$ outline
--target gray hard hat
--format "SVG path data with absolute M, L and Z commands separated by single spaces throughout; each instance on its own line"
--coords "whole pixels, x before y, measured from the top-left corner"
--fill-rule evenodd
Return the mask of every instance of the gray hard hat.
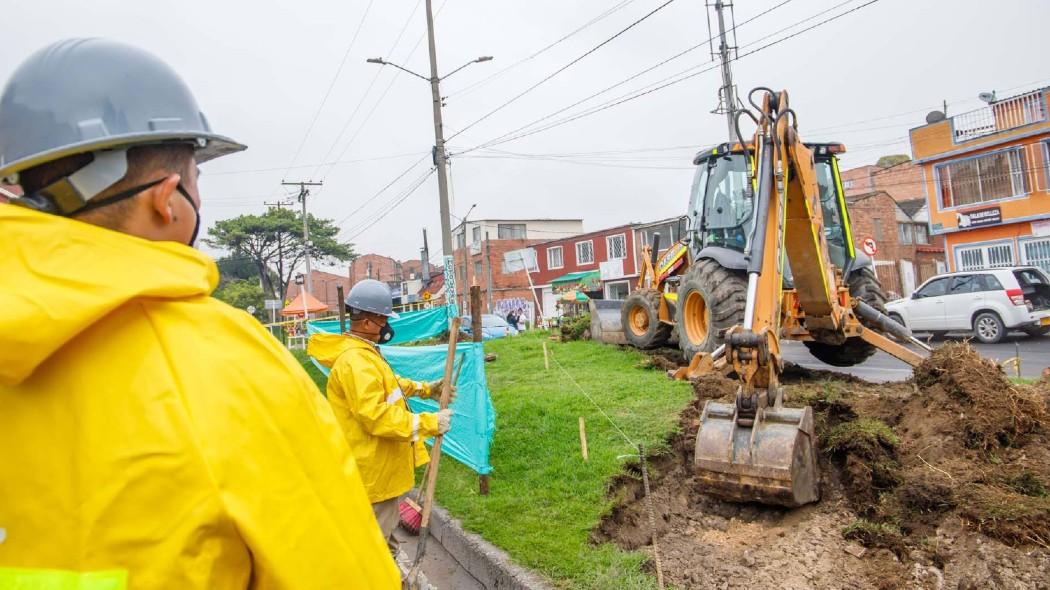
M 379 281 L 372 279 L 365 279 L 356 283 L 351 289 L 345 301 L 345 305 L 353 310 L 358 310 L 373 313 L 395 319 L 399 318 L 398 314 L 392 310 L 392 296 L 390 287 Z
M 77 208 L 77 198 L 84 203 L 121 179 L 126 172 L 126 150 L 134 146 L 174 142 L 193 144 L 197 163 L 246 149 L 244 145 L 212 132 L 187 85 L 171 67 L 153 55 L 136 47 L 104 39 L 69 39 L 52 44 L 32 54 L 11 76 L 0 95 L 0 178 L 16 178 L 21 171 L 71 155 L 95 152 L 95 161 L 69 177 L 76 199 L 58 205 L 61 213 Z

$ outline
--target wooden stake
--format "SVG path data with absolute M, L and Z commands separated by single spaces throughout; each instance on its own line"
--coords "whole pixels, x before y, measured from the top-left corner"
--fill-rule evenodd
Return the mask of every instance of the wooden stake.
M 337 294 L 339 310 L 338 314 L 340 326 L 340 334 L 346 334 L 347 330 L 346 321 L 346 307 L 344 301 L 344 289 L 341 284 L 337 286 Z
M 546 342 L 543 342 L 542 344 L 544 356 L 544 360 L 545 370 L 550 371 L 548 351 Z
M 588 449 L 585 426 L 585 422 L 584 417 L 580 416 L 579 419 L 579 433 L 581 446 L 582 456 L 584 461 L 588 461 Z

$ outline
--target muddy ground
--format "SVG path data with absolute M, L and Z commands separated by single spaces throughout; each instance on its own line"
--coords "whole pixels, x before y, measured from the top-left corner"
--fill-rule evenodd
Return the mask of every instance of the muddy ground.
M 701 409 L 708 398 L 731 402 L 736 383 L 713 375 L 694 382 L 695 402 L 680 416 L 681 432 L 671 440 L 672 453 L 651 458 L 657 544 L 665 577 L 678 588 L 768 587 L 838 589 L 938 588 L 957 589 L 1006 588 L 1050 590 L 1050 440 L 1050 385 L 1013 386 L 994 363 L 982 360 L 965 344 L 950 343 L 940 349 L 905 383 L 874 385 L 848 376 L 789 367 L 784 376 L 788 405 L 810 404 L 816 412 L 820 454 L 822 501 L 797 509 L 720 501 L 702 492 L 692 473 L 693 448 Z M 653 552 L 639 472 L 633 465 L 609 487 L 617 506 L 593 534 L 594 542 L 611 541 L 624 548 Z

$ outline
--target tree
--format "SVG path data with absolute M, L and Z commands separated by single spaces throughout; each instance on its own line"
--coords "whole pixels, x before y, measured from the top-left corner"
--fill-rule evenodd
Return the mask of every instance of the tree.
M 235 279 L 230 281 L 219 287 L 213 294 L 214 297 L 223 301 L 234 307 L 247 311 L 250 306 L 255 308 L 254 317 L 264 322 L 266 318 L 265 307 L 265 296 L 263 290 L 256 281 Z
M 204 240 L 209 246 L 226 249 L 235 257 L 243 257 L 253 261 L 262 284 L 262 291 L 271 298 L 284 301 L 287 285 L 291 280 L 294 272 L 304 260 L 306 251 L 302 235 L 302 215 L 294 211 L 274 208 L 261 215 L 242 215 L 235 218 L 220 221 L 208 230 L 209 239 Z M 318 218 L 308 214 L 311 241 L 310 254 L 314 263 L 331 264 L 348 261 L 354 257 L 352 244 L 338 241 L 339 229 L 332 220 Z
M 908 155 L 900 154 L 896 155 L 889 155 L 880 157 L 876 164 L 878 167 L 885 168 L 891 167 L 912 160 Z

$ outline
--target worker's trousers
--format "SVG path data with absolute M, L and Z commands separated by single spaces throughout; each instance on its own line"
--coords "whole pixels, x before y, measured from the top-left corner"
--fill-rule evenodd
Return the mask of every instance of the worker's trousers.
M 398 543 L 394 537 L 394 531 L 398 524 L 399 520 L 399 509 L 400 497 L 395 497 L 372 505 L 373 510 L 378 524 L 381 530 L 383 537 L 386 541 L 393 555 L 397 555 Z

